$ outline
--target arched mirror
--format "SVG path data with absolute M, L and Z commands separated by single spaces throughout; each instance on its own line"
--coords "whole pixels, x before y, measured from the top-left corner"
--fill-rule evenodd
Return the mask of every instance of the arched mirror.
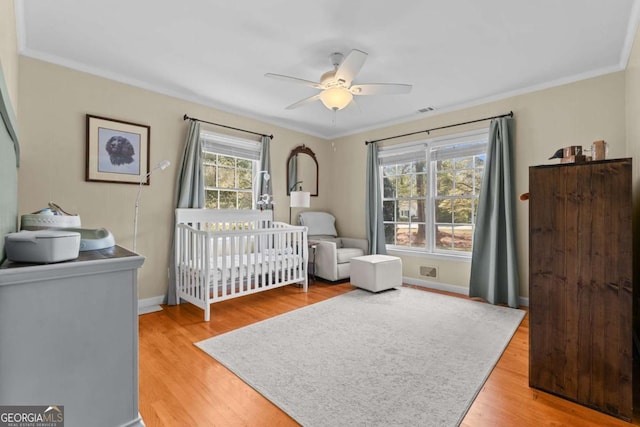
M 287 196 L 292 191 L 296 190 L 301 191 L 309 191 L 311 196 L 318 196 L 319 169 L 317 160 L 314 152 L 309 148 L 303 145 L 294 148 L 291 152 L 287 160 Z

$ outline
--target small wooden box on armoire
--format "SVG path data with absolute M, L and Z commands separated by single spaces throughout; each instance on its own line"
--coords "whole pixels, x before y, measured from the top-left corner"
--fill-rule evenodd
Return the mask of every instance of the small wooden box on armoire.
M 639 320 L 633 316 L 639 292 L 633 285 L 632 190 L 632 159 L 616 159 L 573 164 L 548 165 L 531 167 L 529 171 L 529 296 L 530 336 L 529 380 L 530 386 L 568 399 L 630 422 L 633 412 L 633 332 Z

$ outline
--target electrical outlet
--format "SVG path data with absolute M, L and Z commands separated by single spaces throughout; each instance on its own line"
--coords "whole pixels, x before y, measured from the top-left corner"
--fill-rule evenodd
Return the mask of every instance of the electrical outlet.
M 438 271 L 437 267 L 427 266 L 420 266 L 420 275 L 428 277 L 432 277 L 434 278 L 438 277 Z

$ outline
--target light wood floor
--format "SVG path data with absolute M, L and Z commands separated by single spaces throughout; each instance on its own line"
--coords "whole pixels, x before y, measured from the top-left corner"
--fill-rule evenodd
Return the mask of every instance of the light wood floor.
M 203 322 L 203 312 L 189 304 L 177 306 L 165 306 L 163 311 L 144 315 L 139 317 L 140 345 L 140 411 L 147 427 L 170 426 L 297 426 L 296 422 L 213 359 L 193 345 L 195 342 L 356 289 L 348 283 L 334 285 L 317 282 L 311 285 L 307 294 L 294 285 L 220 303 L 214 304 L 210 322 Z M 635 414 L 633 425 L 548 394 L 528 388 L 528 319 L 527 315 L 465 417 L 462 426 L 469 427 L 586 426 L 623 426 L 640 425 L 639 417 Z

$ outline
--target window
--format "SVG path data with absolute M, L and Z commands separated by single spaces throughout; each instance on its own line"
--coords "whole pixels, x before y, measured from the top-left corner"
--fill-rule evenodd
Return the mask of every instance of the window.
M 252 209 L 253 205 L 253 188 L 254 162 L 250 160 L 229 156 L 214 153 L 204 152 L 203 156 L 205 188 L 205 207 L 211 209 Z
M 252 209 L 254 205 L 254 188 L 258 162 L 260 157 L 261 143 L 253 141 L 202 131 L 200 136 L 202 140 L 203 152 L 203 161 L 205 188 L 205 207 L 211 209 Z
M 479 193 L 484 166 L 486 143 L 470 143 L 443 148 L 435 152 L 435 190 L 432 198 L 433 200 L 435 216 L 434 229 L 435 236 L 434 241 L 435 250 L 471 252 L 472 248 L 472 243 Z
M 484 168 L 485 154 L 488 135 L 486 131 L 475 132 L 381 149 L 379 153 L 382 184 L 383 214 L 385 237 L 388 249 L 396 249 L 465 256 L 470 256 L 480 187 Z
M 425 248 L 425 206 L 428 182 L 426 160 L 420 160 L 404 161 L 383 166 L 382 170 L 383 180 L 383 215 L 385 226 L 386 244 L 415 248 Z

